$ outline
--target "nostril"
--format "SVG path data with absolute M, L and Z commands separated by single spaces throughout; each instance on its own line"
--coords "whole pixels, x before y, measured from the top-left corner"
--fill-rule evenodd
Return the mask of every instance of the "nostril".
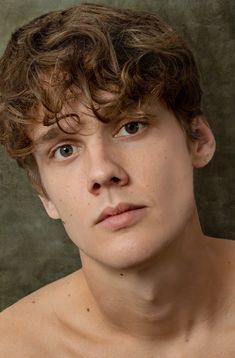
M 100 189 L 102 187 L 100 186 L 106 185 L 104 184 L 110 185 L 111 183 L 116 184 L 120 182 L 120 178 L 116 177 L 112 177 L 109 181 L 108 180 L 106 184 L 106 181 L 98 183 L 100 182 L 98 181 L 94 182 L 92 186 L 92 190 L 96 191 Z
M 114 183 L 117 183 L 121 180 L 119 178 L 115 177 L 113 177 L 112 180 Z
M 95 190 L 99 189 L 100 188 L 100 184 L 96 183 L 95 183 L 93 187 Z

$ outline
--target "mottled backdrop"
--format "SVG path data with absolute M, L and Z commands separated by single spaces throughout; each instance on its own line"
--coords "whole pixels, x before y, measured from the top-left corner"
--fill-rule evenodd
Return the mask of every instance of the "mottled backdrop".
M 136 7 L 144 9 L 155 10 L 175 28 L 187 41 L 193 50 L 199 64 L 202 75 L 202 82 L 204 90 L 204 109 L 215 135 L 217 142 L 217 152 L 212 162 L 205 168 L 198 171 L 195 176 L 195 189 L 201 221 L 204 230 L 207 234 L 231 239 L 235 239 L 235 183 L 235 69 L 235 0 L 168 0 L 120 1 L 98 2 L 123 7 Z M 68 239 L 59 221 L 52 221 L 47 218 L 36 196 L 28 185 L 24 172 L 11 160 L 7 159 L 5 153 L 0 152 L 0 310 L 15 302 L 20 298 L 45 284 L 65 275 L 80 267 L 78 250 Z M 69 0 L 0 0 L 0 52 L 2 52 L 12 31 L 31 19 L 47 11 L 70 6 L 80 2 Z

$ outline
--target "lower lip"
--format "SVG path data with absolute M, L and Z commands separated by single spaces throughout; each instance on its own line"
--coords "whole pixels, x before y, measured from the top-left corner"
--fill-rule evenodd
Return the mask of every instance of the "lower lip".
M 146 207 L 127 211 L 120 214 L 107 217 L 107 218 L 99 223 L 97 224 L 105 228 L 111 230 L 116 230 L 131 226 L 137 223 L 145 216 L 146 212 Z

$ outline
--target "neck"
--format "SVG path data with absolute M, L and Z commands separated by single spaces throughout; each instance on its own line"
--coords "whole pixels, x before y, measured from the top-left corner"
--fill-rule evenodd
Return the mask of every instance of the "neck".
M 119 270 L 108 267 L 92 259 L 81 252 L 81 257 L 83 265 L 83 271 L 88 288 L 94 298 L 99 310 L 103 316 L 104 320 L 110 327 L 132 336 L 144 337 L 151 340 L 161 337 L 183 336 L 187 339 L 196 325 L 203 320 L 210 321 L 217 309 L 218 301 L 214 298 L 218 296 L 216 289 L 217 281 L 216 268 L 213 251 L 199 228 L 173 240 L 161 253 L 139 266 Z

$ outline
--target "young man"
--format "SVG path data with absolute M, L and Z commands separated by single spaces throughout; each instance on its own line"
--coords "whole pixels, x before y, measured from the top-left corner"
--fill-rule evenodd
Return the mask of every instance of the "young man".
M 215 140 L 201 109 L 201 92 L 198 73 L 192 54 L 185 44 L 172 29 L 154 14 L 86 4 L 64 11 L 54 12 L 36 19 L 14 33 L 0 62 L 1 111 L 0 116 L 1 141 L 11 156 L 27 170 L 31 182 L 51 219 L 61 219 L 69 236 L 80 249 L 82 269 L 29 295 L 0 314 L 0 357 L 118 357 L 231 358 L 235 356 L 235 313 L 234 267 L 235 247 L 233 242 L 205 236 L 201 229 L 194 197 L 193 182 L 193 169 L 203 167 L 212 159 L 215 149 Z

